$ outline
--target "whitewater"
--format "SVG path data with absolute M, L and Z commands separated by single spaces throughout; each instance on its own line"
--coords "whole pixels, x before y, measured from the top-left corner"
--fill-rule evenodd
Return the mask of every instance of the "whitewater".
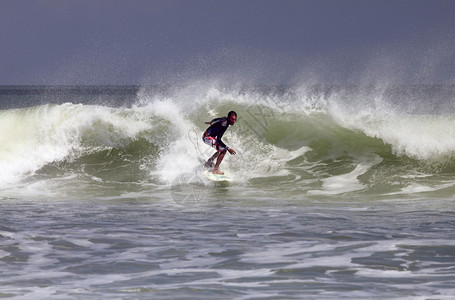
M 343 298 L 450 299 L 455 293 L 454 195 L 455 191 L 455 88 L 451 86 L 426 85 L 410 86 L 331 86 L 309 85 L 256 87 L 248 86 L 221 86 L 215 83 L 196 82 L 182 86 L 0 87 L 0 297 L 16 299 L 127 299 L 259 299 L 338 299 Z M 229 184 L 213 184 L 200 175 L 200 164 L 214 153 L 201 139 L 207 122 L 232 110 L 238 113 L 237 123 L 225 133 L 223 140 L 238 153 L 226 156 L 220 168 L 234 180 Z

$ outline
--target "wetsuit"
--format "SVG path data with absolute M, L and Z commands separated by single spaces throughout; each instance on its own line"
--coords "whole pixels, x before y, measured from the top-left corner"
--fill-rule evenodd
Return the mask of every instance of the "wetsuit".
M 216 149 L 217 151 L 221 152 L 229 148 L 223 143 L 221 139 L 223 135 L 229 126 L 229 122 L 226 116 L 222 118 L 218 118 L 214 119 L 210 122 L 210 127 L 204 132 L 203 139 L 204 143 L 205 143 Z

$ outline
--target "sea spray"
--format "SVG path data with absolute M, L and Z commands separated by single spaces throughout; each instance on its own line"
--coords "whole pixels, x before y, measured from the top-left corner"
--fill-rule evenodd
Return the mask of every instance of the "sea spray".
M 180 175 L 192 172 L 215 151 L 201 142 L 201 136 L 206 128 L 205 122 L 234 110 L 238 113 L 238 122 L 227 131 L 222 139 L 239 154 L 235 156 L 227 155 L 220 168 L 233 175 L 234 182 L 240 186 L 257 185 L 264 189 L 272 188 L 291 198 L 307 195 L 364 193 L 383 194 L 402 191 L 412 192 L 412 187 L 418 185 L 420 191 L 438 191 L 438 187 L 447 187 L 444 177 L 454 171 L 453 154 L 455 150 L 453 116 L 449 109 L 441 113 L 428 114 L 425 107 L 412 110 L 399 101 L 414 103 L 413 92 L 401 93 L 384 92 L 384 89 L 361 89 L 341 86 L 257 87 L 222 87 L 207 84 L 162 88 L 138 88 L 136 94 L 131 94 L 126 106 L 124 98 L 115 106 L 116 94 L 110 88 L 110 97 L 96 104 L 89 94 L 84 94 L 88 103 L 67 103 L 65 97 L 56 103 L 0 111 L 1 168 L 1 186 L 11 188 L 20 183 L 32 183 L 42 180 L 48 181 L 47 185 L 64 189 L 66 182 L 102 191 L 118 184 L 141 189 L 149 185 L 167 188 Z M 434 95 L 433 87 L 425 99 L 431 99 L 442 107 L 448 108 L 446 92 Z M 335 190 L 334 182 L 348 180 L 353 188 L 343 187 Z
M 2 145 L 0 159 L 2 170 L 2 182 L 8 182 L 20 179 L 24 176 L 30 175 L 47 164 L 64 160 L 70 160 L 91 153 L 122 146 L 134 139 L 139 132 L 150 129 L 150 125 L 137 118 L 135 114 L 130 110 L 122 108 L 113 108 L 107 107 L 65 103 L 60 105 L 44 105 L 35 107 L 2 111 L 0 116 L 2 132 L 0 138 Z

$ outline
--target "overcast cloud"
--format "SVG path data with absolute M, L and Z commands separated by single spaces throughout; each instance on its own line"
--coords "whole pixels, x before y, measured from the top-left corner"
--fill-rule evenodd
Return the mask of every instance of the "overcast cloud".
M 0 5 L 0 85 L 51 84 L 159 84 L 172 83 L 198 78 L 214 78 L 255 83 L 292 83 L 301 80 L 323 83 L 359 83 L 393 78 L 398 82 L 425 83 L 455 83 L 455 1 L 431 0 L 309 0 L 305 1 L 277 0 L 222 1 L 210 0 L 153 1 L 131 0 L 126 1 L 110 0 L 87 1 L 81 0 L 1 0 Z

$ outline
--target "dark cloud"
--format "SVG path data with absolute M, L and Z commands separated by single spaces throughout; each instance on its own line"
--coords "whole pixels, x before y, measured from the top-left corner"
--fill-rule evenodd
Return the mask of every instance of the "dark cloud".
M 307 77 L 309 73 L 321 82 L 356 82 L 397 73 L 402 81 L 429 81 L 450 82 L 453 78 L 453 37 L 455 2 L 439 0 L 431 1 L 424 0 L 376 1 L 361 0 L 255 1 L 139 1 L 119 1 L 113 0 L 81 1 L 40 0 L 26 1 L 3 0 L 0 5 L 0 84 L 149 84 L 183 80 L 192 77 L 217 75 L 221 77 L 256 82 L 279 83 L 291 82 L 300 76 Z

